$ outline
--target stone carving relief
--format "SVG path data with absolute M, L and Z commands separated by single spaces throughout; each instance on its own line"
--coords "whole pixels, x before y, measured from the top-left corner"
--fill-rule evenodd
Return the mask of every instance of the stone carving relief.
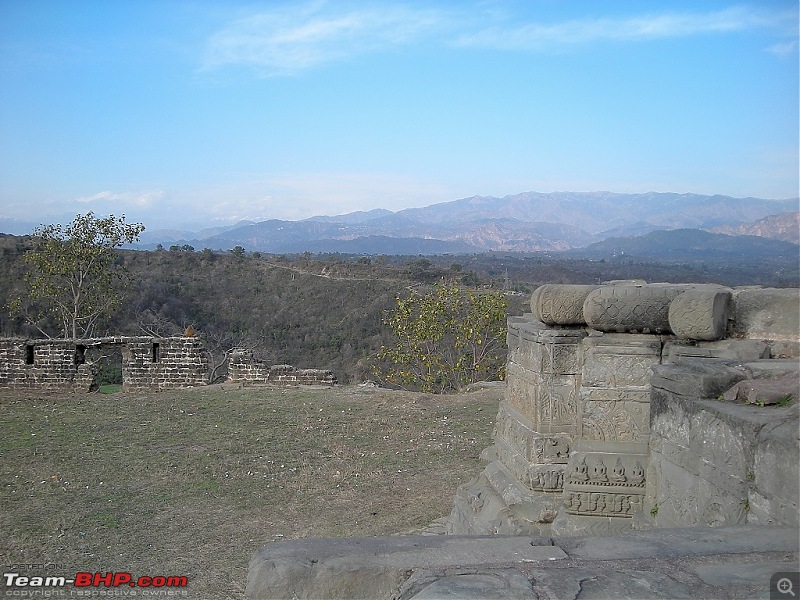
M 590 440 L 607 441 L 639 441 L 646 440 L 649 433 L 649 405 L 636 402 L 610 401 L 583 401 L 581 438 Z
M 630 336 L 619 337 L 618 335 L 587 344 L 582 372 L 582 386 L 587 387 L 630 387 L 647 388 L 651 374 L 651 367 L 660 362 L 661 345 L 656 336 L 636 336 L 644 338 L 636 341 L 630 340 Z
M 572 376 L 543 378 L 539 388 L 539 396 L 536 408 L 538 409 L 538 424 L 550 429 L 550 431 L 564 429 L 575 431 L 577 422 L 577 404 L 578 386 L 577 379 Z
M 715 286 L 656 284 L 628 281 L 600 286 L 540 286 L 531 299 L 532 314 L 509 318 L 508 388 L 498 416 L 494 450 L 485 472 L 503 475 L 483 478 L 471 495 L 471 503 L 481 503 L 480 524 L 494 520 L 494 528 L 478 525 L 461 533 L 511 529 L 515 523 L 543 535 L 609 535 L 652 521 L 658 526 L 678 526 L 685 523 L 726 524 L 762 518 L 758 512 L 763 490 L 753 491 L 752 456 L 742 437 L 729 431 L 732 421 L 705 407 L 700 413 L 683 399 L 684 390 L 698 387 L 660 365 L 673 355 L 684 365 L 704 357 L 743 360 L 742 345 L 758 343 L 761 348 L 751 359 L 799 356 L 798 290 L 733 290 Z M 787 501 L 776 492 L 770 506 L 784 507 Z M 789 515 L 783 520 L 794 523 L 797 515 Z M 703 393 L 691 398 L 717 397 Z M 650 513 L 658 505 L 657 518 Z
M 600 516 L 630 518 L 634 512 L 641 509 L 645 490 L 645 472 L 640 460 L 630 461 L 630 457 L 602 455 L 592 459 L 589 464 L 586 456 L 582 456 L 573 466 L 569 474 L 569 478 L 564 490 L 564 506 L 568 514 L 580 516 Z M 606 460 L 612 464 L 611 471 L 606 464 Z
M 611 332 L 632 332 L 671 333 L 668 315 L 670 302 L 679 295 L 692 287 L 687 285 L 670 285 L 626 286 L 601 286 L 587 295 L 582 311 L 587 324 L 597 330 Z
M 535 491 L 550 492 L 559 492 L 563 490 L 564 482 L 564 471 L 563 467 L 550 467 L 546 468 L 532 468 L 530 472 L 530 477 L 529 488 Z
M 583 314 L 583 305 L 586 298 L 597 286 L 587 285 L 569 285 L 547 284 L 541 286 L 534 291 L 531 298 L 531 307 L 534 317 L 547 325 L 582 325 L 586 323 Z
M 564 374 L 573 374 L 579 371 L 578 348 L 576 344 L 568 343 L 549 343 L 547 344 L 541 344 L 541 373 Z
M 728 318 L 732 303 L 732 292 L 715 289 L 699 289 L 686 291 L 675 298 L 669 305 L 668 317 L 671 330 L 680 337 L 689 339 L 713 341 L 722 339 L 725 335 Z
M 562 464 L 566 464 L 569 458 L 571 441 L 569 437 L 565 436 L 550 436 L 536 435 L 533 439 L 529 456 L 529 462 L 533 463 Z

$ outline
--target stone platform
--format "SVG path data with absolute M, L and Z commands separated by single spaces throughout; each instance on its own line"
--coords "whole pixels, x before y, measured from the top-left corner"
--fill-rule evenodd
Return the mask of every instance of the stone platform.
M 775 598 L 776 573 L 792 572 L 796 589 L 800 529 L 796 527 L 747 526 L 664 529 L 634 532 L 612 537 L 449 536 L 405 536 L 362 538 L 313 539 L 273 543 L 259 549 L 250 561 L 246 594 L 249 599 L 316 598 L 421 600 L 434 598 L 468 600 L 472 599 L 707 598 L 770 598 L 771 579 Z
M 446 530 L 447 534 L 496 534 L 542 536 L 616 535 L 632 529 L 753 524 L 796 526 L 800 523 L 798 393 L 800 389 L 800 294 L 797 289 L 734 289 L 705 285 L 618 282 L 599 286 L 547 284 L 536 289 L 531 300 L 531 313 L 508 319 L 507 391 L 499 407 L 492 445 L 481 454 L 488 465 L 476 479 L 459 487 Z

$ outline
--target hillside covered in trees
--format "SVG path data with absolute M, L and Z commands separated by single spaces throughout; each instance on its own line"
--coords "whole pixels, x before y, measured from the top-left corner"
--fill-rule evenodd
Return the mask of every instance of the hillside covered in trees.
M 543 253 L 529 254 L 483 254 L 434 256 L 270 255 L 256 253 L 199 251 L 177 246 L 169 250 L 151 251 L 117 250 L 117 261 L 127 268 L 128 280 L 122 307 L 111 319 L 98 324 L 93 334 L 176 335 L 190 325 L 206 337 L 215 357 L 234 346 L 250 347 L 266 362 L 332 370 L 341 382 L 360 382 L 370 378 L 369 362 L 390 336 L 382 318 L 395 305 L 395 297 L 426 290 L 440 281 L 507 291 L 509 315 L 523 313 L 532 290 L 543 283 L 598 283 L 606 280 L 640 278 L 653 282 L 711 282 L 730 285 L 798 286 L 797 256 L 777 257 L 769 265 L 762 260 L 706 261 L 701 259 L 676 263 L 639 262 L 626 256 L 598 260 Z M 30 247 L 30 238 L 0 235 L 0 335 L 39 337 L 58 334 L 56 323 L 40 332 L 10 311 L 11 301 L 23 293 L 24 254 Z

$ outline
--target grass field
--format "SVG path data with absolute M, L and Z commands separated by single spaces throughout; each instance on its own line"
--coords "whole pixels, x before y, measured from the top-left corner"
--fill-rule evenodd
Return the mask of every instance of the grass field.
M 117 393 L 60 396 L 0 391 L 0 507 L 0 559 L 4 565 L 51 564 L 49 569 L 20 571 L 23 575 L 71 575 L 77 572 L 130 572 L 134 576 L 187 576 L 186 598 L 243 599 L 248 560 L 255 549 L 267 543 L 310 537 L 382 535 L 409 532 L 449 513 L 456 488 L 480 472 L 479 452 L 489 444 L 502 386 L 460 395 L 440 396 L 346 386 L 322 389 L 227 388 L 213 387 L 155 393 Z

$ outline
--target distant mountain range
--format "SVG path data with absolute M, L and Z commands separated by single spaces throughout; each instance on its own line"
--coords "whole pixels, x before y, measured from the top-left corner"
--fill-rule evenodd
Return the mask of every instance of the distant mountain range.
M 783 213 L 769 216 L 751 223 L 743 223 L 737 226 L 727 225 L 714 228 L 710 231 L 730 235 L 741 235 L 758 236 L 786 241 L 796 244 L 800 244 L 800 212 Z
M 458 254 L 491 251 L 529 252 L 534 251 L 560 251 L 586 247 L 611 237 L 641 235 L 654 231 L 692 228 L 718 231 L 727 227 L 726 234 L 753 233 L 748 227 L 768 216 L 757 231 L 764 238 L 792 228 L 785 224 L 792 216 L 774 217 L 780 213 L 797 212 L 799 200 L 770 200 L 670 193 L 622 194 L 603 192 L 576 192 L 544 193 L 528 192 L 501 198 L 479 196 L 394 212 L 381 209 L 335 216 L 320 216 L 298 221 L 269 220 L 257 223 L 245 222 L 224 230 L 210 230 L 203 235 L 158 237 L 162 232 L 145 232 L 142 242 L 151 248 L 159 241 L 163 246 L 188 244 L 196 248 L 229 249 L 238 245 L 248 250 L 274 253 L 331 252 L 358 254 Z
M 777 200 L 669 193 L 623 194 L 604 192 L 569 192 L 547 193 L 528 192 L 504 197 L 479 196 L 394 212 L 382 209 L 335 216 L 319 216 L 299 221 L 270 220 L 261 222 L 242 222 L 229 227 L 217 227 L 194 233 L 162 230 L 144 231 L 139 247 L 150 250 L 160 243 L 165 247 L 189 245 L 199 250 L 205 248 L 226 250 L 240 245 L 247 250 L 273 253 L 332 252 L 355 254 L 459 254 L 492 251 L 524 252 L 541 251 L 565 251 L 577 248 L 591 248 L 601 252 L 605 246 L 591 246 L 605 240 L 669 230 L 700 229 L 720 234 L 757 236 L 798 243 L 798 211 L 800 199 Z
M 762 264 L 779 259 L 789 264 L 793 263 L 800 268 L 800 246 L 786 241 L 751 235 L 727 235 L 696 229 L 677 229 L 665 231 L 655 231 L 639 236 L 609 238 L 586 247 L 566 251 L 565 255 L 577 258 L 588 258 L 596 260 L 628 258 L 641 261 L 672 262 L 689 262 L 697 260 L 748 263 L 758 262 Z

